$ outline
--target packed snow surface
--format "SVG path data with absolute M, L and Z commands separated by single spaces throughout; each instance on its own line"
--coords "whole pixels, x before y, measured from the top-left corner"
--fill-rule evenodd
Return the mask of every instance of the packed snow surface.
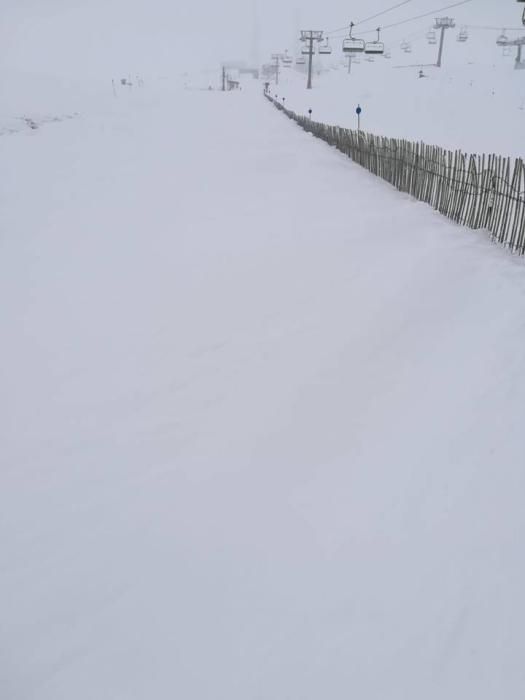
M 7 700 L 238 700 L 255 699 L 522 700 L 525 696 L 524 417 L 525 271 L 522 261 L 491 244 L 486 234 L 457 227 L 359 168 L 339 153 L 300 130 L 264 100 L 259 88 L 230 94 L 175 89 L 167 81 L 105 98 L 76 117 L 0 137 L 0 324 L 2 359 L 0 370 L 0 698 Z

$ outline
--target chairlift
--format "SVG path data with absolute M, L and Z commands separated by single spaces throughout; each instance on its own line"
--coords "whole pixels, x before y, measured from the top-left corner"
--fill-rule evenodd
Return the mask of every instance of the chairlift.
M 508 36 L 505 34 L 505 30 L 503 30 L 501 34 L 497 37 L 496 44 L 499 46 L 506 46 L 509 40 Z
M 325 43 L 319 46 L 319 54 L 324 55 L 328 55 L 332 54 L 332 48 L 329 42 L 329 38 L 326 38 Z
M 374 56 L 372 55 L 367 55 L 365 58 L 366 61 L 369 62 L 374 62 L 375 60 Z
M 301 52 L 304 55 L 309 55 L 310 53 L 310 49 L 308 44 L 304 44 L 306 45 L 303 45 Z M 312 47 L 312 52 L 315 53 L 315 50 L 313 46 Z
M 365 54 L 381 55 L 384 54 L 384 43 L 380 41 L 380 28 L 378 28 L 377 31 L 378 36 L 376 41 L 372 42 L 367 42 L 365 45 Z
M 405 52 L 410 52 L 411 50 L 411 45 L 409 41 L 403 40 L 400 45 L 401 50 Z
M 302 56 L 298 56 L 300 57 L 297 57 L 295 62 L 297 66 L 298 65 L 305 65 L 306 61 L 304 57 Z
M 356 53 L 360 53 L 365 51 L 365 41 L 362 39 L 357 39 L 352 36 L 352 30 L 354 25 L 353 21 L 350 25 L 350 32 L 348 38 L 344 39 L 342 49 L 343 53 L 347 53 L 351 54 Z
M 360 53 L 364 52 L 365 48 L 365 41 L 361 39 L 349 38 L 343 40 L 343 48 L 342 46 L 343 53 Z
M 387 59 L 391 59 L 391 54 L 390 50 L 385 50 L 384 55 L 383 53 L 383 58 Z
M 285 52 L 285 54 L 282 58 L 282 62 L 284 66 L 289 67 L 293 64 L 293 59 L 289 54 L 288 56 L 288 52 Z
M 430 29 L 427 33 L 426 36 L 428 44 L 433 45 L 437 44 L 437 38 L 436 33 L 434 29 Z
M 466 27 L 462 27 L 460 31 L 457 36 L 457 41 L 461 43 L 467 42 L 468 38 L 468 31 Z

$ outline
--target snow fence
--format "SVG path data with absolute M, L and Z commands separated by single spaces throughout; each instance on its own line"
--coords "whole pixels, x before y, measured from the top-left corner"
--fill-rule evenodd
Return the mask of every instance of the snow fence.
M 494 155 L 474 155 L 405 140 L 378 136 L 364 132 L 328 125 L 297 114 L 267 94 L 267 99 L 305 130 L 335 147 L 366 169 L 419 200 L 428 203 L 435 209 L 457 223 L 476 229 L 482 228 L 488 230 L 492 238 L 522 256 L 525 252 L 525 167 L 522 159 L 513 159 Z

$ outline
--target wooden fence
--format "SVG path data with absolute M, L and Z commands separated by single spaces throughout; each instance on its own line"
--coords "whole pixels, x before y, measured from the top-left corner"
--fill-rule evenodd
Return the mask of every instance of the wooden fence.
M 354 161 L 393 185 L 399 190 L 429 204 L 441 213 L 458 223 L 474 229 L 482 228 L 489 231 L 492 239 L 519 254 L 525 254 L 525 166 L 522 159 L 514 159 L 493 155 L 470 155 L 459 151 L 450 151 L 434 146 L 398 139 L 376 136 L 364 132 L 323 124 L 289 110 L 270 96 L 265 95 L 271 102 L 306 131 L 334 146 Z

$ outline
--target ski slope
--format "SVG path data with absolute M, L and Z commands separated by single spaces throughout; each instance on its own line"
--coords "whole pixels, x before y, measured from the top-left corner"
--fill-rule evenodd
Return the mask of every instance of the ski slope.
M 312 108 L 312 119 L 351 128 L 357 128 L 356 106 L 362 107 L 361 128 L 371 133 L 414 141 L 421 141 L 453 150 L 458 149 L 468 153 L 501 155 L 523 158 L 525 153 L 523 135 L 525 128 L 525 70 L 513 70 L 512 59 L 494 59 L 494 63 L 487 64 L 478 62 L 447 65 L 440 69 L 430 66 L 404 66 L 399 63 L 400 57 L 394 54 L 390 61 L 378 56 L 372 64 L 362 58 L 349 75 L 346 67 L 325 60 L 325 65 L 317 64 L 325 71 L 313 76 L 313 90 L 306 90 L 306 77 L 294 69 L 283 69 L 278 87 L 272 84 L 271 93 L 285 99 L 287 106 L 300 114 L 306 114 Z M 418 78 L 420 68 L 424 74 L 423 80 Z
M 523 446 L 525 272 L 523 262 L 489 243 L 486 234 L 460 228 L 388 186 L 296 127 L 263 99 L 259 86 L 230 94 L 175 89 L 170 83 L 154 83 L 111 99 L 102 96 L 75 118 L 0 136 L 0 272 L 2 364 L 0 370 L 0 697 L 9 700 L 204 700 L 257 698 L 435 700 L 462 698 L 520 700 L 525 696 Z

